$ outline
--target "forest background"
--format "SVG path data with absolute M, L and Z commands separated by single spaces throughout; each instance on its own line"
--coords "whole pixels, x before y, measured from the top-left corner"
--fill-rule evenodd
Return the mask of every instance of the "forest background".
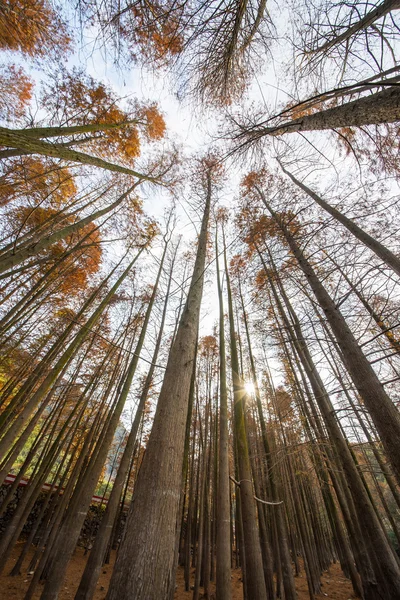
M 397 3 L 324 2 L 279 4 L 261 2 L 78 2 L 57 6 L 42 0 L 9 0 L 0 6 L 0 113 L 1 295 L 0 315 L 1 355 L 0 478 L 17 477 L 5 491 L 0 511 L 9 516 L 0 545 L 4 563 L 23 531 L 29 536 L 14 570 L 18 574 L 33 541 L 36 548 L 27 599 L 44 580 L 43 600 L 56 599 L 94 492 L 100 493 L 109 503 L 76 598 L 90 598 L 108 547 L 118 545 L 123 508 L 133 498 L 108 600 L 135 589 L 137 599 L 172 595 L 177 561 L 186 566 L 185 587 L 190 588 L 190 550 L 195 564 L 194 596 L 216 577 L 217 597 L 227 599 L 227 556 L 244 570 L 244 592 L 250 600 L 296 597 L 292 573 L 300 570 L 297 554 L 304 560 L 310 597 L 320 591 L 320 575 L 332 559 L 338 558 L 355 591 L 368 600 L 400 597 L 400 573 L 396 552 L 399 546 L 399 326 L 398 277 L 400 273 L 398 228 L 399 88 Z M 24 528 L 46 481 L 52 488 L 29 532 Z M 220 536 L 224 519 L 232 501 L 235 507 L 231 533 Z M 28 477 L 30 484 L 14 508 L 18 484 Z M 147 573 L 155 560 L 156 578 Z

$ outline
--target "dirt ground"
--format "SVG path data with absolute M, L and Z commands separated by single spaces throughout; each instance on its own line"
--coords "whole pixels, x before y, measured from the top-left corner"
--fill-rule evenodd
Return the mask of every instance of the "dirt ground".
M 11 577 L 8 574 L 15 563 L 22 547 L 22 543 L 17 545 L 0 579 L 0 600 L 22 600 L 29 585 L 30 577 L 26 575 L 26 567 L 21 576 Z M 316 596 L 318 600 L 324 598 L 335 600 L 348 600 L 353 599 L 351 584 L 343 575 L 338 565 L 334 565 L 322 576 L 322 584 L 323 594 Z M 83 550 L 78 547 L 68 567 L 67 575 L 58 600 L 73 600 L 86 561 Z M 104 567 L 95 593 L 94 600 L 104 600 L 106 594 L 115 558 L 113 554 L 111 564 Z M 232 570 L 233 600 L 243 600 L 241 577 L 241 570 Z M 183 570 L 179 569 L 177 579 L 177 591 L 175 595 L 175 600 L 188 600 L 192 598 L 193 592 L 184 592 Z M 306 578 L 303 572 L 296 580 L 296 587 L 298 591 L 298 600 L 309 600 Z M 33 600 L 39 600 L 42 588 L 39 584 Z M 29 555 L 26 564 L 31 559 Z
M 331 566 L 329 570 L 321 577 L 322 587 L 322 593 L 314 597 L 319 600 L 325 598 L 333 600 L 353 600 L 354 596 L 351 584 L 344 576 L 338 564 Z M 241 574 L 241 570 L 232 570 L 232 589 L 233 591 L 232 600 L 243 600 L 243 596 Z M 295 578 L 296 588 L 298 595 L 298 600 L 309 600 L 309 596 L 305 572 L 302 572 L 299 576 Z M 192 598 L 193 592 L 184 592 L 184 580 L 183 569 L 179 569 L 177 577 L 177 581 L 178 589 L 175 595 L 175 600 L 188 600 Z M 213 593 L 215 589 L 212 583 L 211 588 Z

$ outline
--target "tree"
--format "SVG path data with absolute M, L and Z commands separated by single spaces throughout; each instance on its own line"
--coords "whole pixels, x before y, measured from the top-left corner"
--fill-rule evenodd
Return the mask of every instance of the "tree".
M 253 488 L 251 476 L 251 469 L 245 419 L 245 409 L 246 393 L 243 380 L 240 374 L 234 318 L 232 295 L 226 255 L 226 247 L 224 243 L 224 258 L 227 283 L 228 303 L 230 330 L 230 344 L 233 391 L 234 431 L 238 463 L 241 515 L 243 527 L 245 574 L 245 583 L 248 597 L 257 600 L 263 600 L 266 596 L 266 588 L 263 571 L 260 543 L 255 510 Z
M 137 600 L 153 597 L 168 597 L 174 586 L 176 525 L 178 521 L 184 443 L 190 384 L 197 337 L 207 242 L 207 234 L 212 192 L 212 164 L 204 163 L 204 183 L 206 200 L 193 275 L 185 306 L 172 348 L 170 352 L 151 433 L 138 478 L 125 532 L 113 573 L 107 598 L 111 600 L 125 594 L 134 594 Z
M 344 103 L 340 105 L 316 110 L 299 118 L 294 118 L 290 120 L 285 120 L 285 111 L 264 121 L 249 124 L 236 122 L 237 130 L 232 132 L 230 136 L 238 145 L 236 150 L 247 146 L 266 136 L 278 136 L 293 132 L 334 130 L 346 127 L 360 127 L 366 125 L 386 123 L 394 123 L 400 121 L 400 94 L 399 89 L 396 85 L 389 86 L 382 90 Z M 278 121 L 274 126 L 274 119 Z
M 18 121 L 24 115 L 26 106 L 32 97 L 33 82 L 24 72 L 22 68 L 11 65 L 6 69 L 4 66 L 0 67 L 0 119 L 6 121 Z
M 379 431 L 383 443 L 399 480 L 400 480 L 400 457 L 393 441 L 400 433 L 400 416 L 395 406 L 386 393 L 383 387 L 368 361 L 359 347 L 354 336 L 340 312 L 333 302 L 310 263 L 303 253 L 282 217 L 271 206 L 263 193 L 259 190 L 261 200 L 281 230 L 291 250 L 298 261 L 315 295 L 323 310 L 341 349 L 343 360 L 359 392 L 370 412 Z
M 76 595 L 74 600 L 90 600 L 96 586 L 107 548 L 109 543 L 121 498 L 122 488 L 130 467 L 136 444 L 139 427 L 141 421 L 152 382 L 162 339 L 167 311 L 168 300 L 176 254 L 175 252 L 171 267 L 165 298 L 163 311 L 157 339 L 152 358 L 150 368 L 143 386 L 132 427 L 127 439 L 118 470 L 100 527 L 98 532 Z M 153 294 L 155 294 L 162 271 L 168 243 L 166 241 Z
M 230 600 L 232 595 L 231 585 L 230 532 L 230 492 L 229 469 L 229 443 L 228 420 L 228 397 L 226 375 L 225 339 L 224 326 L 224 313 L 222 287 L 219 265 L 218 232 L 216 228 L 215 248 L 219 305 L 219 341 L 220 363 L 220 408 L 219 453 L 218 461 L 219 467 L 217 510 L 217 535 L 216 544 L 217 576 L 216 587 L 217 600 Z M 219 219 L 225 218 L 222 213 Z
M 172 67 L 182 85 L 181 92 L 192 94 L 206 104 L 211 103 L 224 106 L 240 98 L 249 84 L 251 76 L 257 69 L 258 53 L 266 50 L 272 37 L 270 21 L 265 0 L 239 2 L 227 0 L 223 4 L 208 0 L 194 4 L 153 1 L 149 4 L 141 3 L 121 5 L 117 3 L 106 8 L 100 3 L 94 18 L 100 19 L 100 25 L 105 33 L 105 43 L 117 40 L 122 41 L 131 59 L 144 61 L 151 64 Z
M 393 12 L 399 9 L 399 3 L 395 0 L 385 0 L 361 6 L 356 1 L 345 4 L 341 2 L 310 3 L 300 8 L 300 21 L 296 25 L 296 32 L 301 41 L 294 40 L 294 44 L 301 52 L 301 67 L 309 74 L 313 74 L 318 77 L 325 71 L 324 66 L 330 66 L 341 80 L 350 74 L 351 67 L 361 70 L 368 68 L 374 72 L 378 70 L 382 71 L 387 62 L 396 62 L 395 58 L 397 31 Z
M 23 0 L 6 0 L 2 5 L 0 11 L 0 49 L 19 51 L 29 56 L 44 56 L 57 53 L 65 53 L 69 48 L 71 42 L 66 25 L 47 0 L 35 0 L 27 2 Z
M 362 229 L 353 221 L 338 210 L 329 204 L 307 186 L 302 183 L 283 167 L 281 163 L 278 161 L 283 171 L 293 182 L 310 196 L 320 206 L 336 219 L 354 235 L 366 246 L 368 247 L 400 276 L 400 260 L 387 248 L 377 240 L 375 239 Z
M 119 100 L 111 90 L 87 76 L 81 71 L 76 70 L 71 73 L 62 70 L 59 76 L 42 94 L 42 104 L 47 110 L 49 115 L 46 127 L 33 127 L 14 130 L 0 127 L 0 144 L 9 148 L 1 152 L 0 156 L 7 157 L 31 154 L 40 154 L 78 163 L 87 164 L 113 171 L 133 175 L 142 179 L 140 174 L 127 166 L 123 166 L 76 150 L 74 146 L 86 145 L 100 155 L 116 156 L 131 167 L 132 161 L 140 155 L 140 144 L 139 129 L 150 140 L 158 140 L 165 135 L 165 122 L 155 104 L 145 105 L 133 102 L 128 110 L 123 110 L 118 106 Z M 143 175 L 143 179 L 155 182 L 152 177 Z M 57 142 L 45 141 L 57 137 Z

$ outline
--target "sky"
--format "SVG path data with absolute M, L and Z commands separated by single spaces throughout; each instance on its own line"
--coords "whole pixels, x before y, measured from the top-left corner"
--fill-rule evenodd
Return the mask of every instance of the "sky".
M 96 79 L 109 84 L 119 96 L 133 96 L 139 99 L 157 101 L 165 117 L 169 139 L 184 149 L 187 155 L 204 153 L 215 140 L 220 124 L 220 115 L 205 111 L 187 100 L 179 101 L 173 90 L 174 86 L 170 77 L 162 72 L 150 72 L 142 67 L 132 66 L 123 70 L 117 68 L 109 56 L 106 61 L 104 54 L 96 40 L 96 30 L 87 30 L 84 39 L 76 47 L 76 52 L 69 58 L 68 67 L 84 67 L 87 73 Z M 267 57 L 244 98 L 243 104 L 248 107 L 260 106 L 273 113 L 276 107 L 293 98 L 288 91 L 293 65 L 289 48 L 285 36 L 288 32 L 285 21 L 285 12 L 278 4 L 272 2 L 271 10 L 275 11 L 274 20 L 278 30 L 284 34 L 274 42 L 273 58 Z M 307 174 L 312 170 L 314 179 L 323 184 L 336 174 L 330 163 L 343 169 L 340 178 L 354 167 L 351 158 L 344 156 L 340 157 L 329 136 L 325 134 L 318 136 L 310 136 L 310 144 L 306 135 L 303 139 L 291 137 L 289 141 L 280 142 L 280 148 L 287 147 L 296 159 L 296 167 L 302 167 L 302 150 Z M 202 309 L 200 335 L 210 335 L 218 317 L 218 307 L 213 263 L 207 270 Z M 240 159 L 234 163 L 230 162 L 226 164 L 229 182 L 220 196 L 220 203 L 234 210 L 239 182 L 247 167 Z M 192 247 L 196 234 L 193 224 L 195 216 L 190 209 L 190 193 L 189 189 L 183 195 L 181 203 L 177 205 L 177 212 L 180 220 L 178 228 L 186 244 Z M 145 211 L 160 221 L 171 199 L 163 191 L 147 187 L 143 194 Z M 11 56 L 12 61 L 21 64 L 37 79 L 43 78 L 43 72 L 15 56 Z M 271 142 L 264 156 L 272 165 L 276 147 Z M 318 169 L 310 158 L 313 152 L 318 161 Z M 233 112 L 239 107 L 230 107 Z M 329 78 L 325 84 L 330 87 Z M 312 143 L 318 146 L 314 149 Z
M 206 152 L 211 144 L 215 145 L 215 139 L 223 117 L 222 113 L 203 109 L 187 99 L 179 100 L 174 90 L 174 83 L 169 74 L 161 71 L 154 72 L 139 66 L 131 65 L 127 68 L 122 69 L 116 65 L 111 56 L 105 56 L 95 29 L 85 29 L 85 38 L 79 38 L 79 23 L 76 23 L 77 39 L 76 51 L 70 57 L 67 64 L 69 69 L 76 67 L 82 68 L 94 78 L 107 84 L 121 97 L 134 97 L 140 100 L 156 101 L 165 117 L 168 139 L 184 149 L 185 155 L 201 155 Z M 248 107 L 260 105 L 271 111 L 283 101 L 288 101 L 292 96 L 283 90 L 288 89 L 289 73 L 285 74 L 284 65 L 288 64 L 290 52 L 284 38 L 274 41 L 274 57 L 263 61 L 262 67 L 256 75 L 252 84 L 243 98 L 243 104 Z M 211 335 L 218 318 L 218 305 L 214 261 L 207 267 L 201 315 L 200 335 Z M 179 219 L 179 234 L 183 236 L 183 242 L 192 248 L 196 233 L 193 223 L 197 224 L 199 220 L 190 208 L 191 200 L 191 189 L 187 188 L 177 206 L 177 212 Z M 240 181 L 247 167 L 242 160 L 226 163 L 227 181 L 223 191 L 219 195 L 219 203 L 234 210 Z M 144 211 L 162 222 L 165 209 L 170 205 L 170 195 L 159 188 L 146 186 L 140 194 L 144 201 Z M 24 64 L 23 60 L 14 55 L 12 61 L 21 63 L 32 75 L 33 79 L 40 80 L 45 77 L 44 72 L 31 63 Z M 283 12 L 279 17 L 274 16 L 279 29 L 284 30 Z M 161 249 L 159 244 L 151 253 L 160 254 Z M 231 106 L 230 112 L 238 111 L 240 106 Z

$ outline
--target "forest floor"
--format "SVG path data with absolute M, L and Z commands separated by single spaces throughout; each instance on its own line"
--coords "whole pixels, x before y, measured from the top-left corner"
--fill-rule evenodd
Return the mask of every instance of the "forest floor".
M 22 548 L 23 541 L 17 545 L 0 578 L 0 600 L 23 600 L 25 593 L 28 588 L 31 577 L 26 575 L 26 568 L 33 553 L 30 553 L 24 565 L 23 575 L 11 577 L 8 574 L 15 563 Z M 319 599 L 326 598 L 333 600 L 350 600 L 354 598 L 350 582 L 344 576 L 338 564 L 332 566 L 322 577 L 323 594 L 315 597 Z M 69 564 L 67 576 L 60 593 L 59 600 L 73 600 L 78 585 L 86 562 L 83 549 L 78 548 Z M 95 595 L 93 600 L 104 600 L 105 598 L 111 575 L 115 556 L 113 555 L 110 565 L 105 565 L 102 571 Z M 192 598 L 193 592 L 184 592 L 183 569 L 179 568 L 177 579 L 177 591 L 175 595 L 175 600 L 188 600 Z M 232 570 L 233 600 L 243 600 L 241 577 L 240 570 Z M 298 600 L 309 600 L 305 574 L 296 577 L 296 586 L 298 593 Z M 39 600 L 43 587 L 39 585 L 32 599 Z M 214 591 L 213 584 L 210 590 Z

